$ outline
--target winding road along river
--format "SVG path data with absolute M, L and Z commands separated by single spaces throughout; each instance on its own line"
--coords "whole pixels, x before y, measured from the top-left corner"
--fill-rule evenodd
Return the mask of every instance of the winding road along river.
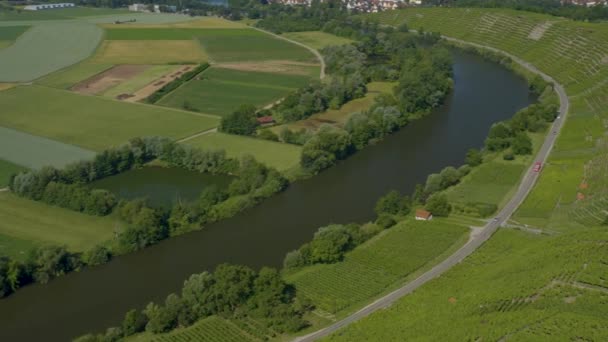
M 46 285 L 29 286 L 0 301 L 0 341 L 66 341 L 85 332 L 97 331 L 119 323 L 127 309 L 143 307 L 149 301 L 162 300 L 168 293 L 176 291 L 190 274 L 210 269 L 222 262 L 245 264 L 256 268 L 264 265 L 279 266 L 285 253 L 310 240 L 317 227 L 331 223 L 362 222 L 373 218 L 373 205 L 377 198 L 392 188 L 410 193 L 416 183 L 423 182 L 429 173 L 436 172 L 449 165 L 461 166 L 467 149 L 481 146 L 492 123 L 509 118 L 518 110 L 535 101 L 528 91 L 525 81 L 499 66 L 471 55 L 456 52 L 454 67 L 455 90 L 444 106 L 425 118 L 415 122 L 376 145 L 368 148 L 318 176 L 292 185 L 288 190 L 233 218 L 208 227 L 202 231 L 175 238 L 133 254 L 117 258 L 109 264 L 59 278 Z

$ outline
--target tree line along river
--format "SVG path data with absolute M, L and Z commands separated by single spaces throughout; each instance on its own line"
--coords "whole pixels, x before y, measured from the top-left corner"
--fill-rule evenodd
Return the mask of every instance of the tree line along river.
M 462 165 L 468 148 L 481 147 L 491 124 L 509 118 L 516 112 L 534 101 L 525 81 L 501 66 L 483 60 L 479 57 L 454 51 L 454 90 L 445 104 L 430 115 L 412 123 L 376 145 L 367 148 L 319 175 L 307 180 L 294 183 L 287 190 L 232 218 L 209 226 L 203 230 L 174 238 L 132 254 L 119 257 L 107 264 L 58 278 L 45 285 L 34 285 L 21 289 L 15 294 L 0 301 L 0 341 L 66 341 L 78 335 L 119 324 L 128 309 L 144 307 L 149 301 L 161 301 L 171 292 L 177 291 L 189 275 L 212 269 L 218 264 L 226 262 L 246 265 L 257 268 L 265 265 L 279 267 L 285 254 L 311 239 L 318 227 L 333 223 L 364 222 L 373 218 L 373 207 L 376 200 L 392 188 L 411 194 L 416 183 L 424 182 L 427 175 L 450 165 Z

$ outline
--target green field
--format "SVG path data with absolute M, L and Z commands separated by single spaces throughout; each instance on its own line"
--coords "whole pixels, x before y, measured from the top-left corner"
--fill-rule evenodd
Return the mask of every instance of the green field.
M 347 254 L 344 261 L 335 264 L 310 266 L 285 277 L 287 281 L 294 284 L 298 291 L 314 302 L 317 308 L 330 313 L 335 313 L 367 301 L 399 283 L 406 277 L 432 261 L 455 244 L 458 246 L 466 242 L 468 228 L 452 224 L 436 219 L 430 222 L 406 221 L 401 223 Z
M 151 67 L 134 77 L 118 85 L 107 90 L 103 95 L 114 98 L 121 94 L 131 94 L 151 83 L 162 76 L 180 67 L 181 66 L 169 65 L 156 65 Z
M 76 84 L 104 71 L 112 67 L 112 64 L 102 64 L 85 61 L 84 62 L 76 64 L 67 68 L 63 69 L 37 80 L 35 83 L 51 87 L 66 89 L 70 88 Z
M 267 165 L 283 171 L 299 166 L 301 147 L 293 145 L 275 142 L 248 137 L 218 133 L 209 133 L 188 141 L 187 144 L 204 149 L 224 149 L 228 155 L 239 158 L 246 154 L 250 154 L 257 160 Z
M 261 107 L 278 100 L 297 88 L 305 85 L 310 81 L 310 77 L 303 75 L 294 75 L 273 73 L 241 71 L 222 68 L 210 68 L 198 77 L 160 100 L 157 104 L 178 108 L 184 108 L 184 103 L 188 103 L 190 107 L 202 112 L 223 116 L 229 114 L 242 104 L 251 104 Z
M 0 126 L 0 159 L 12 162 L 12 163 L 34 169 L 40 168 L 44 166 L 52 166 L 60 168 L 70 163 L 93 158 L 96 153 L 76 146 L 67 144 L 57 141 L 37 136 Z
M 100 150 L 126 142 L 132 137 L 158 135 L 173 138 L 182 138 L 218 126 L 219 120 L 215 117 L 140 104 L 126 103 L 99 97 L 84 96 L 61 90 L 37 86 L 23 86 L 0 92 L 0 106 L 9 110 L 0 117 L 0 125 L 93 150 Z M 46 104 L 41 109 L 40 103 Z
M 247 28 L 237 29 L 187 28 L 170 27 L 166 28 L 117 28 L 107 29 L 105 39 L 110 40 L 134 40 L 138 41 L 155 40 L 184 40 L 199 39 L 213 62 L 257 61 L 270 59 L 279 60 L 291 60 L 311 62 L 316 62 L 315 57 L 307 50 L 297 45 L 275 38 L 268 34 Z
M 127 11 L 123 10 L 103 8 L 97 8 L 78 7 L 74 8 L 59 9 L 35 11 L 4 11 L 0 12 L 0 21 L 8 21 L 51 20 L 60 20 L 69 19 L 92 16 L 97 16 L 119 14 L 127 13 Z
M 102 36 L 103 32 L 100 28 L 92 24 L 76 21 L 69 22 L 52 22 L 35 25 L 22 35 L 10 49 L 4 49 L 0 51 L 0 82 L 7 82 L 30 81 L 59 69 L 67 67 L 88 57 L 96 48 Z
M 106 40 L 100 46 L 96 53 L 91 59 L 92 62 L 103 64 L 197 64 L 207 61 L 207 57 L 197 40 Z
M 27 170 L 26 168 L 8 161 L 0 159 L 0 189 L 5 187 L 8 185 L 9 177 L 13 174 L 23 171 Z
M 302 32 L 288 32 L 281 35 L 285 37 L 304 44 L 318 50 L 320 50 L 325 47 L 333 45 L 342 45 L 349 44 L 353 42 L 353 40 L 337 36 L 327 33 L 319 31 L 306 31 Z
M 608 257 L 608 250 L 599 246 L 596 242 L 605 239 L 605 230 L 546 237 L 509 230 L 499 232 L 482 246 L 480 250 L 445 274 L 404 298 L 386 310 L 382 310 L 340 331 L 327 340 L 336 341 L 355 341 L 378 340 L 394 341 L 415 340 L 448 341 L 497 341 L 507 336 L 514 341 L 600 341 L 608 339 L 608 323 L 605 319 L 608 315 L 608 292 L 601 288 L 597 290 L 585 288 L 588 284 L 600 283 L 606 286 L 605 278 L 607 269 L 605 262 Z
M 0 245 L 4 240 L 7 245 L 14 239 L 19 245 L 27 245 L 26 241 L 36 244 L 44 244 L 65 245 L 73 251 L 83 251 L 112 238 L 115 230 L 120 228 L 120 223 L 108 217 L 101 217 L 91 216 L 29 200 L 18 197 L 8 192 L 0 192 Z
M 26 31 L 31 27 L 29 26 L 23 25 L 21 26 L 0 26 L 0 41 L 14 41 Z

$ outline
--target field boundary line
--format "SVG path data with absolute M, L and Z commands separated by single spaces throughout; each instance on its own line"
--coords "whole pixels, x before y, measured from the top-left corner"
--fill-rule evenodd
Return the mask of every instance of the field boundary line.
M 178 140 L 175 142 L 180 143 L 182 143 L 199 137 L 205 135 L 218 132 L 218 129 L 216 128 L 212 128 L 192 135 Z
M 6 188 L 0 188 L 0 192 L 6 192 L 10 190 L 9 187 L 4 187 Z
M 489 239 L 508 220 L 521 204 L 533 188 L 540 174 L 532 171 L 533 166 L 529 165 L 524 176 L 520 181 L 517 190 L 495 219 L 490 221 L 474 236 L 464 245 L 451 255 L 435 266 L 412 281 L 405 284 L 400 288 L 384 296 L 377 299 L 367 306 L 335 323 L 310 334 L 295 338 L 293 342 L 305 342 L 314 341 L 332 334 L 342 328 L 370 315 L 378 310 L 387 308 L 403 297 L 413 292 L 428 282 L 440 276 L 469 256 Z M 535 160 L 544 164 L 548 158 L 559 133 L 562 128 L 569 110 L 569 99 L 563 86 L 550 76 L 544 73 L 528 62 L 505 51 L 488 46 L 441 35 L 446 40 L 491 51 L 505 55 L 529 71 L 541 76 L 544 80 L 553 83 L 553 87 L 558 96 L 560 102 L 559 113 L 562 119 L 556 119 L 548 131 L 543 144 L 536 154 Z
M 303 47 L 308 50 L 316 56 L 319 61 L 321 65 L 319 79 L 323 80 L 325 77 L 325 69 L 326 65 L 323 56 L 319 52 L 319 51 L 307 45 L 288 38 L 283 36 L 278 35 L 269 31 L 256 27 L 252 26 L 253 29 L 275 37 L 275 38 L 290 42 L 291 43 Z

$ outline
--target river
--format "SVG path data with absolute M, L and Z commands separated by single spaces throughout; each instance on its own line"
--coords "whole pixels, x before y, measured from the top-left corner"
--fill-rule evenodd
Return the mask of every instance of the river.
M 0 341 L 64 341 L 87 332 L 100 331 L 109 326 L 118 325 L 127 310 L 142 307 L 150 301 L 163 300 L 166 295 L 178 290 L 188 275 L 210 269 L 220 263 L 227 262 L 259 267 L 265 265 L 280 266 L 285 253 L 310 240 L 318 227 L 332 223 L 363 222 L 373 218 L 373 207 L 377 198 L 393 188 L 411 194 L 416 183 L 424 182 L 427 175 L 449 165 L 458 166 L 463 164 L 465 152 L 471 147 L 481 147 L 492 123 L 509 118 L 518 110 L 533 102 L 525 81 L 502 67 L 472 55 L 455 52 L 454 74 L 455 88 L 446 104 L 430 115 L 413 123 L 374 146 L 369 147 L 317 176 L 294 184 L 286 191 L 235 217 L 210 226 L 201 231 L 168 240 L 139 252 L 117 258 L 108 264 L 59 278 L 45 285 L 28 286 L 0 302 Z

